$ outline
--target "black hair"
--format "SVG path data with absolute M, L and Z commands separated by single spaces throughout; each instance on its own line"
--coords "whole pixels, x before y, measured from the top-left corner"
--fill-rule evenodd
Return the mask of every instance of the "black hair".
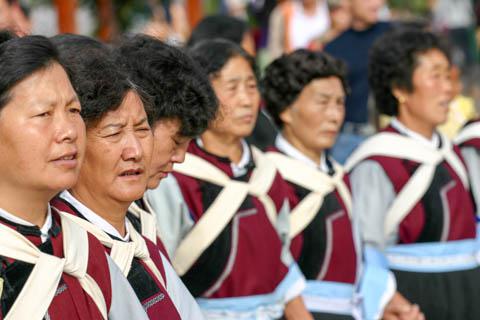
M 239 45 L 242 43 L 245 34 L 248 30 L 248 26 L 246 22 L 237 18 L 225 15 L 211 15 L 201 20 L 193 30 L 187 44 L 188 47 L 192 47 L 201 41 L 216 38 L 221 38 L 229 40 Z
M 152 118 L 154 123 L 166 119 L 172 119 L 179 120 L 180 124 L 179 134 L 186 137 L 194 137 L 203 133 L 216 115 L 218 107 L 217 99 L 208 78 L 201 68 L 181 49 L 167 44 L 147 35 L 137 35 L 129 38 L 124 38 L 116 49 L 116 56 L 119 62 L 129 74 L 132 81 L 150 95 L 153 99 Z
M 58 50 L 63 64 L 78 96 L 82 107 L 81 115 L 88 127 L 92 127 L 101 120 L 106 113 L 116 110 L 121 104 L 127 93 L 131 90 L 135 91 L 142 101 L 148 115 L 151 105 L 151 101 L 150 97 L 137 88 L 128 78 L 127 73 L 123 71 L 117 64 L 110 48 L 106 45 L 97 40 L 85 36 L 69 34 L 63 34 L 52 37 L 52 41 L 56 46 Z
M 8 31 L 0 31 L 0 110 L 10 101 L 12 88 L 21 81 L 38 71 L 45 69 L 54 63 L 59 61 L 58 53 L 51 41 L 43 36 L 26 36 L 21 38 Z
M 412 80 L 413 74 L 418 64 L 418 57 L 431 50 L 436 49 L 443 53 L 450 63 L 450 53 L 447 45 L 436 34 L 416 28 L 402 28 L 392 30 L 383 35 L 376 41 L 371 50 L 369 60 L 369 83 L 374 95 L 376 107 L 379 113 L 394 116 L 398 114 L 398 102 L 392 93 L 395 88 L 405 90 L 410 93 L 414 90 Z
M 238 45 L 231 41 L 217 38 L 218 39 L 206 40 L 202 41 L 192 47 L 189 51 L 194 59 L 194 60 L 198 62 L 206 73 L 211 77 L 215 77 L 230 59 L 239 56 L 247 60 L 252 69 L 256 78 L 258 79 L 259 72 L 255 62 L 254 58 Z
M 299 49 L 289 54 L 285 54 L 275 60 L 267 67 L 261 84 L 264 101 L 267 109 L 277 125 L 281 128 L 284 124 L 280 118 L 280 114 L 290 106 L 298 97 L 304 88 L 313 80 L 330 77 L 337 77 L 341 82 L 346 93 L 349 91 L 346 79 L 346 65 L 341 61 L 336 59 L 325 53 L 308 51 L 304 49 Z

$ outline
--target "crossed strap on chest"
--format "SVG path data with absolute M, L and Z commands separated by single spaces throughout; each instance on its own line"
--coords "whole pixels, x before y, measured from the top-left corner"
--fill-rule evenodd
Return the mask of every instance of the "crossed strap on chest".
M 303 231 L 313 220 L 322 206 L 325 197 L 336 189 L 343 201 L 350 219 L 352 202 L 350 193 L 346 185 L 343 180 L 344 174 L 343 168 L 335 162 L 333 162 L 335 174 L 331 176 L 307 165 L 300 161 L 289 157 L 277 152 L 268 152 L 265 157 L 272 162 L 277 168 L 284 179 L 289 182 L 293 183 L 311 191 L 305 198 L 300 201 L 290 214 L 290 237 L 293 238 Z
M 193 154 L 187 154 L 184 163 L 175 166 L 175 171 L 182 174 L 223 187 L 220 193 L 188 234 L 180 243 L 172 260 L 172 264 L 177 272 L 181 276 L 185 274 L 200 256 L 219 235 L 236 213 L 247 196 L 251 195 L 257 197 L 263 205 L 270 221 L 274 226 L 276 222 L 277 211 L 274 203 L 268 194 L 277 172 L 276 168 L 271 164 L 261 151 L 252 146 L 252 155 L 256 166 L 248 182 L 232 180 L 229 176 L 209 162 Z
M 129 233 L 131 242 L 126 242 L 114 239 L 101 229 L 90 222 L 77 216 L 70 214 L 66 214 L 68 219 L 93 235 L 105 246 L 111 249 L 110 256 L 120 269 L 126 278 L 129 274 L 133 259 L 137 258 L 144 262 L 145 264 L 153 273 L 162 286 L 166 289 L 165 280 L 153 261 L 150 256 L 146 242 L 143 238 L 135 229 L 128 219 L 126 221 L 127 232 Z
M 59 211 L 62 226 L 64 259 L 40 251 L 32 242 L 16 231 L 0 223 L 0 255 L 6 257 L 35 265 L 19 295 L 5 317 L 6 320 L 25 319 L 40 320 L 45 316 L 52 301 L 63 273 L 70 275 L 76 278 L 85 292 L 90 296 L 98 308 L 103 318 L 107 320 L 107 306 L 102 291 L 96 282 L 87 272 L 89 257 L 89 245 L 87 232 L 65 217 L 69 215 Z
M 429 148 L 415 140 L 398 134 L 386 132 L 382 132 L 370 138 L 357 149 L 347 161 L 345 168 L 349 172 L 360 162 L 374 156 L 382 156 L 395 158 L 420 163 L 420 165 L 397 195 L 387 212 L 384 226 L 385 236 L 389 237 L 397 231 L 398 226 L 425 194 L 432 182 L 436 168 L 441 162 L 445 161 L 449 164 L 459 177 L 464 187 L 469 190 L 469 183 L 466 169 L 459 157 L 453 150 L 451 142 L 443 136 L 441 136 L 442 146 L 438 149 Z
M 156 245 L 157 243 L 157 230 L 156 221 L 154 215 L 154 211 L 144 196 L 143 201 L 148 211 L 143 209 L 134 202 L 130 205 L 128 211 L 136 217 L 140 219 L 141 227 L 141 234 Z
M 474 122 L 470 124 L 469 124 L 463 128 L 454 140 L 455 143 L 460 145 L 461 144 L 467 141 L 480 138 L 480 122 Z

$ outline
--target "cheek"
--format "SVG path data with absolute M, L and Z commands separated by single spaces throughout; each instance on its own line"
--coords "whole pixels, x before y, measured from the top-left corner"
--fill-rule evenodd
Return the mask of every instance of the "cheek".
M 141 143 L 144 154 L 147 161 L 150 161 L 152 156 L 154 145 L 153 137 L 150 135 L 146 137 L 144 137 L 141 141 Z

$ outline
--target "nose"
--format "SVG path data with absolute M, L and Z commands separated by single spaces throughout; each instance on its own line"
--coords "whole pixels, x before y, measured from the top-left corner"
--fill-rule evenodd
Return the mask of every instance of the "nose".
M 189 144 L 191 140 L 189 139 L 186 141 L 185 141 L 176 147 L 173 154 L 171 158 L 171 161 L 174 163 L 183 163 L 185 159 L 185 157 Z
M 253 96 L 252 95 L 249 91 L 246 84 L 239 89 L 238 98 L 240 103 L 242 107 L 252 107 L 253 100 Z
M 450 96 L 452 99 L 453 97 L 453 82 L 451 78 L 449 77 L 448 77 L 444 79 L 442 88 L 444 92 Z
M 330 102 L 327 109 L 326 114 L 327 119 L 328 119 L 332 122 L 338 123 L 338 122 L 342 121 L 344 112 L 344 104 L 339 102 L 334 100 Z
M 57 112 L 57 116 L 55 117 L 56 135 L 56 139 L 58 143 L 65 142 L 69 142 L 67 143 L 75 142 L 80 134 L 85 135 L 85 125 L 83 121 L 80 117 L 73 117 L 67 112 Z
M 122 155 L 122 159 L 125 161 L 132 161 L 136 162 L 140 161 L 143 157 L 144 152 L 141 143 L 139 139 L 134 133 L 135 132 L 128 132 L 128 134 L 125 134 L 124 139 L 124 143 Z

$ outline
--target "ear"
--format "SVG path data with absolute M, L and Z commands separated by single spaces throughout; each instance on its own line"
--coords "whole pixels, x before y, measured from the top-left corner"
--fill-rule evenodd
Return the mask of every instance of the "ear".
M 279 115 L 280 120 L 286 125 L 290 125 L 292 122 L 292 106 L 288 106 L 283 112 L 282 111 Z
M 407 98 L 408 94 L 405 90 L 397 88 L 393 88 L 392 91 L 393 95 L 397 100 L 400 103 L 398 104 L 402 104 L 405 103 Z

